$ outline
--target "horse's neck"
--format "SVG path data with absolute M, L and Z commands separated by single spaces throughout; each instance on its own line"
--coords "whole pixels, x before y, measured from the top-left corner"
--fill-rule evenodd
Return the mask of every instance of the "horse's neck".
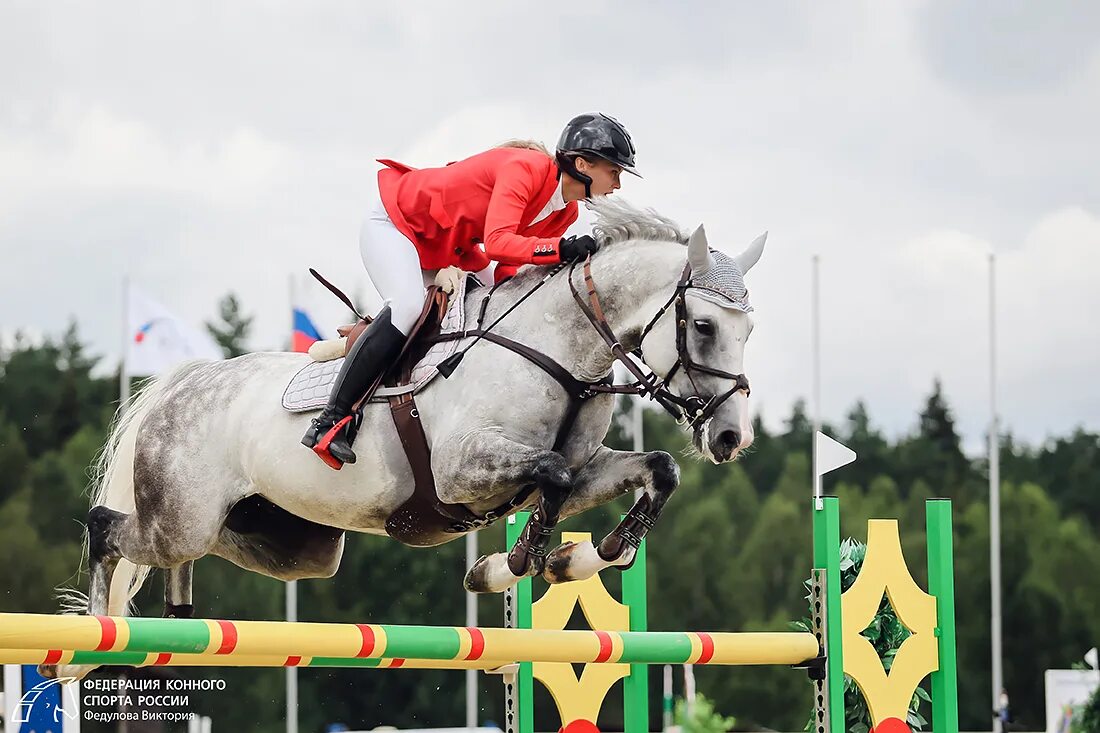
M 592 274 L 606 319 L 626 350 L 638 348 L 642 331 L 657 314 L 674 292 L 686 261 L 686 248 L 672 243 L 644 241 L 619 243 L 608 248 L 604 256 L 593 259 Z M 605 346 L 608 357 L 608 369 L 612 360 Z M 582 290 L 582 295 L 587 296 L 586 290 Z
M 636 347 L 642 330 L 672 294 L 686 260 L 686 250 L 673 244 L 643 241 L 618 243 L 605 249 L 592 262 L 592 274 L 604 317 L 627 351 Z M 611 370 L 614 359 L 607 345 L 576 303 L 568 285 L 569 269 L 553 278 L 542 290 L 516 310 L 528 312 L 528 318 L 517 319 L 507 326 L 511 336 L 540 350 L 566 367 L 574 376 L 585 381 L 597 381 Z M 587 305 L 589 300 L 581 265 L 573 270 L 573 284 Z M 502 321 L 502 327 L 513 319 L 509 316 Z

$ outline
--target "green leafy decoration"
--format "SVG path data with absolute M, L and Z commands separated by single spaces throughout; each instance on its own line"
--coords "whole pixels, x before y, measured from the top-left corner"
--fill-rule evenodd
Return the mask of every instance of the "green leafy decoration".
M 898 650 L 911 633 L 900 621 L 885 595 L 877 612 L 869 624 L 861 633 L 873 646 L 885 670 L 889 673 Z M 845 674 L 844 687 L 845 727 L 851 733 L 869 733 L 872 727 L 872 718 L 864 697 L 853 679 Z M 840 545 L 841 592 L 847 591 L 855 582 L 867 554 L 867 544 L 847 537 Z M 908 726 L 915 731 L 921 731 L 928 723 L 919 710 L 922 701 L 930 703 L 930 695 L 918 685 L 911 701 L 907 718 Z M 810 618 L 804 618 L 791 624 L 797 630 L 812 632 L 813 627 Z M 814 722 L 812 711 L 804 730 L 812 730 Z M 806 579 L 805 584 L 809 591 L 812 581 Z M 812 601 L 809 594 L 806 601 Z

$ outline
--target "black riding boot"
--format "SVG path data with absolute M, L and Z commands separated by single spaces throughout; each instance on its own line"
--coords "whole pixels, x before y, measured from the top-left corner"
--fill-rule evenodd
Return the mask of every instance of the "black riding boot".
M 314 418 L 301 443 L 313 449 L 327 464 L 338 470 L 345 463 L 355 463 L 356 457 L 352 449 L 348 430 L 353 406 L 383 371 L 389 368 L 405 342 L 406 336 L 392 324 L 390 307 L 386 306 L 355 341 L 343 364 L 335 382 L 327 405 L 320 415 Z

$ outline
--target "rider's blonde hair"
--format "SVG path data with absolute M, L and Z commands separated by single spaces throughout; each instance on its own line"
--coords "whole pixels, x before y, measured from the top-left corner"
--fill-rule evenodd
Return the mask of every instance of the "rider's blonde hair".
M 496 146 L 498 148 L 515 148 L 536 150 L 550 156 L 550 152 L 545 145 L 538 141 L 529 139 L 510 139 Z

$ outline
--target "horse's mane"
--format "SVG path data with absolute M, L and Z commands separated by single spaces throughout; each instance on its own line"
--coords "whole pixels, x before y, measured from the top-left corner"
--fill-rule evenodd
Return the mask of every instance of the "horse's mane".
M 593 234 L 602 245 L 613 245 L 620 242 L 638 240 L 676 242 L 685 245 L 690 235 L 681 228 L 679 224 L 650 208 L 642 209 L 636 207 L 619 197 L 603 196 L 594 199 L 586 205 L 596 214 L 596 221 L 593 226 Z

